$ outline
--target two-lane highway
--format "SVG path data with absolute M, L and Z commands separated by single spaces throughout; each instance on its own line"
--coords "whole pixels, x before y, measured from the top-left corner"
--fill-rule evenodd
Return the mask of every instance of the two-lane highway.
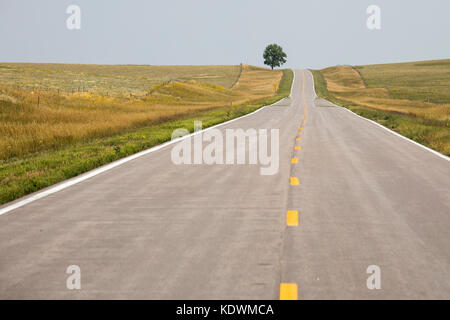
M 260 175 L 260 165 L 175 165 L 171 159 L 171 145 L 128 162 L 57 192 L 0 215 L 0 298 L 77 299 L 81 298 L 208 299 L 279 299 L 281 284 L 295 284 L 298 298 L 450 298 L 450 178 L 450 162 L 341 108 L 335 107 L 316 107 L 312 75 L 307 71 L 296 71 L 291 98 L 219 127 L 222 132 L 226 129 L 279 129 L 279 172 L 274 175 Z M 66 289 L 66 267 L 77 264 L 81 270 L 81 290 Z M 368 290 L 366 268 L 375 264 L 381 269 L 381 290 Z M 292 178 L 298 178 L 298 184 L 291 184 Z
M 287 229 L 284 242 L 284 259 L 282 275 L 283 282 L 298 284 L 298 299 L 416 299 L 427 298 L 450 299 L 450 203 L 450 160 L 439 156 L 387 130 L 340 107 L 316 107 L 313 102 L 315 95 L 310 74 L 308 73 L 305 96 L 307 104 L 306 124 L 301 137 L 301 150 L 297 155 L 299 164 L 292 164 L 292 175 L 300 177 L 300 186 L 289 190 L 288 208 L 299 210 L 299 227 Z M 367 285 L 368 266 L 379 266 L 381 289 L 368 290 Z

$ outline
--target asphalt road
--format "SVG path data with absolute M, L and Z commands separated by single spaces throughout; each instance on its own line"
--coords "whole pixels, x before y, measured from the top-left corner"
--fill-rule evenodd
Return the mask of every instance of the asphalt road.
M 329 106 L 316 107 L 312 76 L 308 71 L 296 71 L 292 97 L 244 118 L 219 127 L 222 131 L 228 128 L 280 129 L 280 170 L 276 175 L 260 175 L 260 165 L 174 165 L 171 160 L 172 145 L 123 164 L 58 192 L 20 207 L 0 216 L 0 298 L 5 299 L 86 299 L 134 298 L 153 299 L 279 299 L 281 284 L 293 284 L 299 299 L 407 299 L 450 299 L 450 162 L 341 108 Z M 66 289 L 66 267 L 77 264 L 81 270 L 81 290 Z M 366 283 L 369 265 L 379 265 L 381 289 L 368 290 Z M 298 178 L 299 185 L 291 185 L 291 178 Z

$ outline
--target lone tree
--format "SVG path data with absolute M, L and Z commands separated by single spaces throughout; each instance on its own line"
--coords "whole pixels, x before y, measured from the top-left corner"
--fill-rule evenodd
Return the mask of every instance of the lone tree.
M 280 46 L 276 44 L 269 44 L 265 49 L 263 55 L 264 60 L 264 64 L 265 64 L 271 67 L 272 70 L 275 67 L 279 67 L 286 62 L 287 55 L 285 54 Z

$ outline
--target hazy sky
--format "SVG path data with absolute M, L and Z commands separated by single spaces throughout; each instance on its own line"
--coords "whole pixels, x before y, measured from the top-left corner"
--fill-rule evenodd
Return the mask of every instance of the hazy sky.
M 276 43 L 282 46 L 288 56 L 288 67 L 303 67 L 318 68 L 339 64 L 363 64 L 450 58 L 450 0 L 280 0 L 229 0 L 225 1 L 207 0 L 124 0 L 120 1 L 106 0 L 38 0 L 0 0 L 0 62 L 50 62 L 71 63 L 180 65 L 213 64 L 235 64 L 244 63 L 263 66 L 262 51 L 267 44 Z M 367 16 L 366 9 L 371 3 L 381 7 L 381 30 L 369 30 L 366 25 Z M 81 7 L 81 30 L 69 30 L 66 26 L 67 15 L 66 10 L 71 3 Z

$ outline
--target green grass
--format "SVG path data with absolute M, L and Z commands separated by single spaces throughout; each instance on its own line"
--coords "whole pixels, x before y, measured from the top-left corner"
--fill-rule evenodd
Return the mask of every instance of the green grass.
M 441 60 L 394 64 L 359 66 L 355 67 L 366 81 L 368 88 L 384 87 L 388 88 L 392 97 L 398 99 L 407 99 L 428 102 L 434 102 L 438 104 L 446 104 L 450 103 L 450 59 L 446 60 Z
M 87 142 L 78 142 L 56 150 L 49 150 L 40 152 L 22 157 L 5 160 L 0 160 L 0 204 L 8 202 L 51 185 L 75 176 L 111 162 L 170 140 L 173 130 L 180 128 L 185 128 L 192 132 L 194 120 L 201 120 L 204 128 L 247 114 L 265 105 L 271 104 L 289 95 L 293 77 L 293 70 L 283 70 L 283 76 L 279 85 L 277 94 L 273 96 L 254 100 L 231 107 L 221 107 L 210 110 L 202 110 L 186 115 L 181 118 L 165 120 L 148 126 L 107 137 L 92 139 Z
M 450 60 L 432 61 L 362 66 L 351 67 L 345 66 L 332 67 L 319 70 L 312 70 L 317 94 L 318 96 L 349 109 L 362 116 L 373 120 L 417 142 L 427 146 L 450 157 Z
M 432 123 L 430 123 L 421 119 L 417 119 L 411 116 L 406 116 L 398 113 L 382 111 L 373 109 L 356 106 L 347 106 L 350 110 L 361 116 L 375 121 L 392 130 L 400 133 L 404 136 L 421 144 L 430 146 L 435 143 L 434 139 L 436 131 L 436 126 Z
M 327 89 L 327 87 L 325 79 L 321 72 L 318 70 L 309 70 L 312 72 L 314 80 L 314 85 L 317 96 L 326 99 L 331 102 L 336 103 L 338 103 L 337 102 Z
M 294 75 L 293 71 L 290 69 L 283 69 L 283 76 L 279 84 L 278 91 L 277 89 L 277 94 L 284 97 L 289 96 L 291 89 L 293 79 Z

